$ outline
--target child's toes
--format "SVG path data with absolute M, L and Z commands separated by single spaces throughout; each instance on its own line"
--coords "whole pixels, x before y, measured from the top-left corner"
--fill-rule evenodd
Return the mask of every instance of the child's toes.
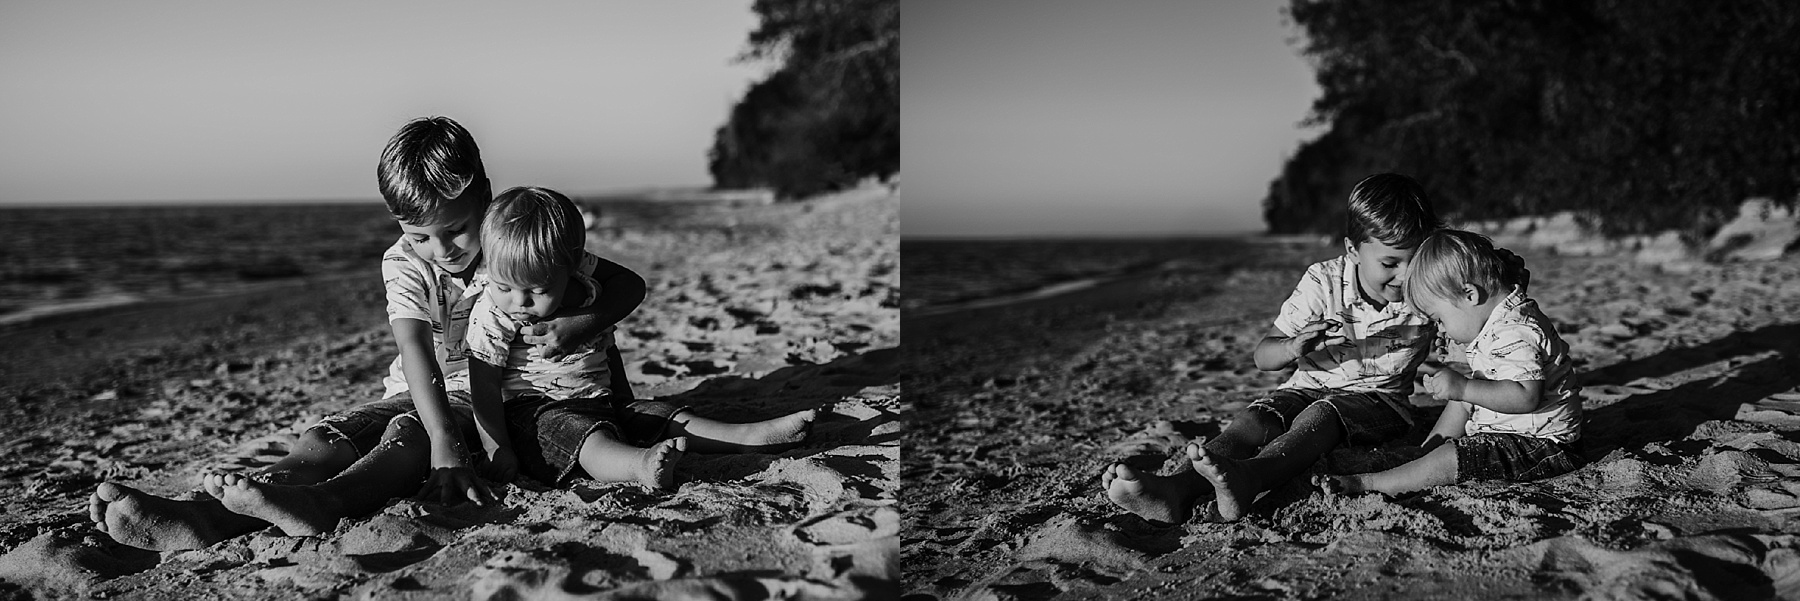
M 1203 460 L 1205 457 L 1204 443 L 1206 438 L 1199 438 L 1189 442 L 1184 448 L 1187 456 L 1191 462 L 1197 462 Z

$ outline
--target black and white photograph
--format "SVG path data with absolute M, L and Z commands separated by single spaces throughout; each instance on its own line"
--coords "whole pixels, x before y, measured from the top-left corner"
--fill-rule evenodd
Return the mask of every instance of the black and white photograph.
M 899 16 L 896 0 L 672 2 L 426 2 L 266 4 L 179 0 L 171 2 L 6 2 L 0 17 L 0 347 L 0 599 L 892 599 L 900 597 Z
M 903 435 L 901 552 L 906 599 L 1789 599 L 1800 593 L 1800 237 L 1794 205 L 1800 186 L 1800 54 L 1792 52 L 1800 11 L 1783 3 L 1587 2 L 1353 2 L 1322 0 L 1080 2 L 906 1 L 903 112 L 911 198 L 902 211 L 902 325 L 909 426 Z

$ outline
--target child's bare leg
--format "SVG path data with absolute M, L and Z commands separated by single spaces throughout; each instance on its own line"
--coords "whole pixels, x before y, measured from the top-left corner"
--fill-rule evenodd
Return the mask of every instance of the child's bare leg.
M 359 454 L 354 446 L 348 440 L 321 426 L 315 426 L 304 431 L 289 453 L 261 471 L 257 479 L 272 483 L 297 485 L 314 484 L 325 481 L 336 475 L 358 460 Z
M 663 440 L 648 448 L 638 448 L 616 440 L 608 431 L 596 430 L 585 439 L 579 451 L 578 462 L 588 475 L 598 482 L 635 482 L 654 489 L 669 490 L 674 488 L 673 467 L 689 447 L 689 439 L 680 437 Z
M 1380 472 L 1327 477 L 1326 483 L 1335 484 L 1336 488 L 1346 493 L 1379 492 L 1387 494 L 1397 494 L 1456 483 L 1458 468 L 1455 444 L 1442 444 L 1424 456 L 1397 467 Z
M 209 474 L 205 481 L 206 489 L 232 511 L 272 523 L 291 536 L 308 536 L 332 530 L 341 518 L 364 515 L 378 510 L 393 498 L 416 493 L 429 470 L 429 436 L 418 419 L 402 418 L 390 422 L 381 442 L 365 456 L 327 481 L 313 485 L 290 485 L 265 482 L 235 474 Z
M 1172 475 L 1143 474 L 1121 463 L 1109 465 L 1102 477 L 1102 484 L 1110 501 L 1130 512 L 1147 520 L 1171 523 L 1181 523 L 1190 520 L 1195 504 L 1212 490 L 1211 484 L 1188 464 Z M 1270 412 L 1256 408 L 1246 408 L 1238 413 L 1230 424 L 1217 436 L 1205 443 L 1208 448 L 1225 457 L 1246 458 L 1253 456 L 1262 446 L 1284 431 L 1279 417 Z
M 744 423 L 728 423 L 697 416 L 685 411 L 671 417 L 668 429 L 668 438 L 687 437 L 693 451 L 703 453 L 739 453 L 772 452 L 791 448 L 804 441 L 817 414 L 817 410 L 806 410 L 763 421 Z
M 121 544 L 148 550 L 169 551 L 205 548 L 214 543 L 268 527 L 268 522 L 231 512 L 215 499 L 184 501 L 155 496 L 124 485 L 108 482 L 100 484 L 89 500 L 89 514 L 96 528 Z
M 1195 470 L 1211 484 L 1215 492 L 1216 510 L 1220 519 L 1228 522 L 1238 520 L 1246 513 L 1256 496 L 1301 474 L 1341 441 L 1343 433 L 1335 410 L 1325 403 L 1313 403 L 1298 415 L 1289 430 L 1276 438 L 1253 458 L 1240 460 L 1228 457 L 1197 441 L 1188 445 L 1187 452 Z
M 1259 451 L 1286 431 L 1281 419 L 1274 411 L 1259 407 L 1252 406 L 1240 410 L 1220 433 L 1206 442 L 1205 446 L 1216 454 L 1235 459 L 1245 459 L 1256 456 Z

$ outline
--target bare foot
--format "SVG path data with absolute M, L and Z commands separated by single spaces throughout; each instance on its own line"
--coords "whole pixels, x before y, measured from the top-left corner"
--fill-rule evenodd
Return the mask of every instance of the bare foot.
M 266 522 L 235 514 L 214 500 L 181 501 L 154 496 L 124 485 L 107 482 L 99 485 L 89 500 L 90 518 L 98 529 L 119 543 L 138 548 L 157 551 L 171 551 L 203 548 L 217 542 L 266 527 Z
M 308 536 L 330 531 L 335 528 L 340 517 L 336 500 L 310 487 L 279 485 L 260 482 L 236 473 L 215 473 L 204 476 L 203 484 L 207 491 L 217 497 L 226 508 L 237 513 L 258 518 L 273 524 L 289 536 Z
M 659 490 L 671 490 L 675 489 L 673 465 L 684 455 L 687 448 L 687 440 L 684 436 L 662 441 L 644 450 L 635 471 L 636 480 L 642 485 Z
M 726 423 L 703 418 L 690 418 L 680 424 L 686 435 L 694 437 L 697 452 L 747 453 L 760 452 L 776 452 L 796 447 L 806 439 L 818 410 L 805 410 L 772 419 L 747 423 Z
M 1204 448 L 1204 438 L 1190 443 L 1185 449 L 1196 472 L 1211 484 L 1215 492 L 1215 501 L 1214 505 L 1219 521 L 1232 522 L 1242 518 L 1259 492 L 1249 473 L 1245 472 L 1240 462 L 1214 453 Z
M 1113 464 L 1102 474 L 1102 485 L 1109 500 L 1124 509 L 1149 521 L 1166 524 L 1178 524 L 1187 522 L 1191 517 L 1195 502 L 1204 491 L 1198 490 L 1193 486 L 1184 486 L 1181 476 L 1161 476 L 1150 474 L 1140 474 L 1124 464 Z

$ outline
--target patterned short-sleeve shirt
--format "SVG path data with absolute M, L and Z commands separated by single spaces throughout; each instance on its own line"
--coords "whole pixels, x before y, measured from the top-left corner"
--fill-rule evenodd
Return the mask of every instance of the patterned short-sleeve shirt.
M 468 356 L 502 368 L 502 393 L 507 400 L 526 394 L 542 395 L 556 399 L 597 398 L 610 394 L 611 374 L 604 349 L 614 345 L 614 330 L 610 327 L 592 344 L 555 360 L 545 359 L 537 347 L 519 340 L 518 332 L 524 325 L 514 320 L 497 306 L 489 295 L 481 294 L 473 307 L 469 321 L 467 352 Z M 564 306 L 570 308 L 587 307 L 599 298 L 600 286 L 591 276 L 600 260 L 590 253 L 585 253 L 575 275 L 581 287 L 572 286 L 565 290 Z M 471 290 L 489 285 L 484 274 L 471 285 Z
M 1549 439 L 1567 443 L 1579 439 L 1583 404 L 1571 376 L 1573 369 L 1568 345 L 1556 332 L 1552 321 L 1540 311 L 1536 303 L 1515 289 L 1495 309 L 1466 350 L 1473 378 L 1487 380 L 1542 381 L 1541 398 L 1536 410 L 1522 414 L 1504 414 L 1470 404 L 1471 416 L 1465 428 L 1466 433 L 1510 433 Z
M 1390 302 L 1379 308 L 1365 300 L 1359 290 L 1355 264 L 1346 255 L 1311 265 L 1281 309 L 1272 326 L 1284 335 L 1290 336 L 1309 324 L 1328 319 L 1341 322 L 1346 342 L 1317 350 L 1298 359 L 1296 372 L 1279 388 L 1330 389 L 1353 391 L 1376 391 L 1411 394 L 1414 370 L 1425 358 L 1437 331 L 1429 319 L 1404 302 Z
M 419 257 L 403 237 L 384 252 L 381 265 L 386 299 L 386 311 L 389 323 L 401 319 L 416 319 L 430 324 L 434 352 L 443 376 L 446 390 L 468 390 L 465 335 L 471 309 L 479 295 L 470 295 L 460 281 L 442 268 Z M 401 357 L 395 357 L 383 382 L 385 399 L 406 392 L 409 386 L 403 370 Z

